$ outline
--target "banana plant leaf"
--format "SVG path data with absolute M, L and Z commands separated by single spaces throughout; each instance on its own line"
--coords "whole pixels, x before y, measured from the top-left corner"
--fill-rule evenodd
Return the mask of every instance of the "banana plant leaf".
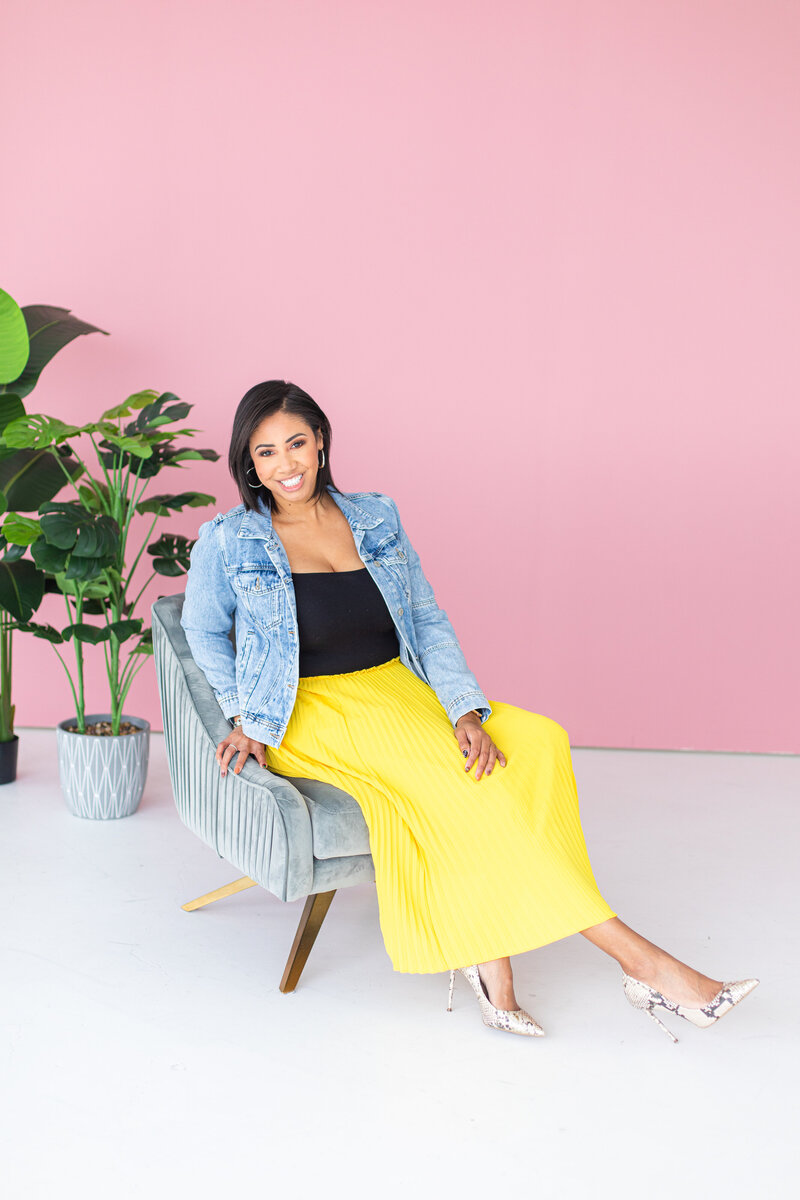
M 29 559 L 10 561 L 5 558 L 0 561 L 0 606 L 18 622 L 28 622 L 41 602 L 44 594 L 44 576 Z
M 73 456 L 57 452 L 63 466 L 60 466 L 55 454 L 49 450 L 20 449 L 13 451 L 5 458 L 0 452 L 0 489 L 5 493 L 9 508 L 16 511 L 29 512 L 37 511 L 41 505 L 51 500 L 65 485 L 67 481 L 65 470 L 74 481 L 82 472 L 84 468 Z
M 16 420 L 25 415 L 25 409 L 19 396 L 14 393 L 8 392 L 0 393 L 0 434 L 12 420 Z
M 30 305 L 22 308 L 30 344 L 30 353 L 20 373 L 12 379 L 0 381 L 0 391 L 11 391 L 21 397 L 28 395 L 34 388 L 43 369 L 63 347 L 80 335 L 98 331 L 107 336 L 107 332 L 74 316 L 69 309 L 44 305 Z
M 18 378 L 25 367 L 29 356 L 29 337 L 24 314 L 13 298 L 0 288 L 0 384 L 4 385 Z

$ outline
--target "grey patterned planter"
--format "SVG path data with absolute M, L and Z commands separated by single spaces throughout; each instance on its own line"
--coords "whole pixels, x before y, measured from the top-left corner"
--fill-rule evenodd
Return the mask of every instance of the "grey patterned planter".
M 100 819 L 113 819 L 128 816 L 135 812 L 142 796 L 148 768 L 150 723 L 143 719 L 123 715 L 123 720 L 135 725 L 141 732 L 115 736 L 99 736 L 67 732 L 67 727 L 76 723 L 75 717 L 68 718 L 57 725 L 57 737 L 60 781 L 69 810 L 77 817 Z M 86 714 L 86 723 L 111 719 L 109 714 Z

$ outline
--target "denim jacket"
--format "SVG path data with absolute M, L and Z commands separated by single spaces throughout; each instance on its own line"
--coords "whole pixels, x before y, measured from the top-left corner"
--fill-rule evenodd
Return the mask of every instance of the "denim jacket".
M 259 513 L 240 505 L 202 524 L 192 550 L 181 622 L 193 656 L 210 683 L 226 717 L 241 714 L 244 733 L 276 749 L 283 739 L 296 699 L 299 660 L 298 625 L 292 575 L 283 545 L 274 531 L 269 510 L 259 498 Z M 401 524 L 397 506 L 390 497 L 376 492 L 342 493 L 328 487 L 329 493 L 349 522 L 359 556 L 380 590 L 396 627 L 400 660 L 434 689 L 453 726 L 461 715 L 476 709 L 483 723 L 492 709 L 469 668 L 446 612 L 440 609 L 419 560 Z M 235 617 L 236 652 L 228 635 Z

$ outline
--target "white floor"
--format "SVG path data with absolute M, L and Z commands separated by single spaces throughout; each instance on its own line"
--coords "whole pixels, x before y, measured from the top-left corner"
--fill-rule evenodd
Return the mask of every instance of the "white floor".
M 281 995 L 277 986 L 302 905 L 284 905 L 258 887 L 189 915 L 179 905 L 236 877 L 237 873 L 180 824 L 172 802 L 162 736 L 152 736 L 150 779 L 138 813 L 126 820 L 90 823 L 70 816 L 59 793 L 53 730 L 22 730 L 19 781 L 0 790 L 2 1088 L 0 1104 L 2 1194 L 12 1200 L 46 1197 L 217 1197 L 241 1187 L 256 1196 L 343 1197 L 561 1197 L 778 1197 L 796 1187 L 798 1044 L 797 837 L 800 820 L 800 757 L 598 750 L 573 751 L 587 841 L 599 887 L 623 919 L 676 954 L 719 978 L 761 977 L 759 989 L 717 1026 L 702 1032 L 674 1018 L 677 1046 L 624 1001 L 618 966 L 577 936 L 514 960 L 520 999 L 543 1024 L 549 1036 L 531 1041 L 487 1030 L 462 980 L 450 1015 L 446 1013 L 447 977 L 395 975 L 382 946 L 372 885 L 337 894 L 296 994 Z

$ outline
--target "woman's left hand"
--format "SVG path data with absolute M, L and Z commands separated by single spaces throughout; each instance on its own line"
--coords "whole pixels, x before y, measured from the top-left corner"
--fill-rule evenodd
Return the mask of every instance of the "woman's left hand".
M 497 760 L 505 768 L 506 759 L 503 753 L 499 750 L 483 727 L 476 712 L 469 712 L 458 719 L 454 731 L 463 755 L 466 757 L 465 770 L 469 772 L 473 764 L 477 763 L 474 779 L 479 781 L 484 771 L 489 776 Z

